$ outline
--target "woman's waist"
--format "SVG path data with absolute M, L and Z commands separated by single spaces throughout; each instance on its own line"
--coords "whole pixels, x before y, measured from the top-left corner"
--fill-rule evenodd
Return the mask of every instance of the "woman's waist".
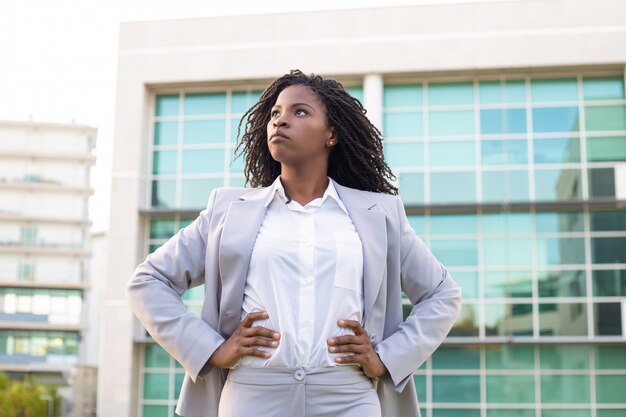
M 257 367 L 255 366 L 242 366 L 241 364 L 235 368 L 228 371 L 228 379 L 234 382 L 252 384 L 272 385 L 285 384 L 296 384 L 301 383 L 321 385 L 339 385 L 359 383 L 365 380 L 371 380 L 362 371 L 360 367 L 355 365 L 345 365 L 314 367 L 298 367 L 276 366 Z

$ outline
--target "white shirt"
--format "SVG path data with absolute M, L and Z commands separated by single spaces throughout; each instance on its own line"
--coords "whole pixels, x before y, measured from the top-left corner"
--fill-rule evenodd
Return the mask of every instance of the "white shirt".
M 362 244 L 353 223 L 330 178 L 328 186 L 322 197 L 314 199 L 303 207 L 294 200 L 288 201 L 279 175 L 272 185 L 272 191 L 265 204 L 267 210 L 256 239 L 250 261 L 241 313 L 242 320 L 249 312 L 264 310 L 268 312 L 269 319 L 254 322 L 253 326 L 262 326 L 279 332 L 281 336 L 278 348 L 258 347 L 271 353 L 271 357 L 267 359 L 250 356 L 243 357 L 238 366 L 304 367 L 309 368 L 336 366 L 335 357 L 349 355 L 328 352 L 327 338 L 353 333 L 350 329 L 338 327 L 337 322 L 340 318 L 362 322 L 363 300 L 363 263 Z

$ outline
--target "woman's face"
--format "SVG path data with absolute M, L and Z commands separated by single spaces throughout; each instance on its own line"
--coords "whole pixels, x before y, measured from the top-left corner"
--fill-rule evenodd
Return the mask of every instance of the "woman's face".
M 267 142 L 270 153 L 275 160 L 282 163 L 291 165 L 306 162 L 323 161 L 327 160 L 330 149 L 336 144 L 332 128 L 327 125 L 325 107 L 316 94 L 308 87 L 301 85 L 292 85 L 282 90 L 271 110 L 270 119 L 267 125 Z M 272 137 L 278 133 L 284 137 Z M 331 140 L 333 145 L 328 145 Z

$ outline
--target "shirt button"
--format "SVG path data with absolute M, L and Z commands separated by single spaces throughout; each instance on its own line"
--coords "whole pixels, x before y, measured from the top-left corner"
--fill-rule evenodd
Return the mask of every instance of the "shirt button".
M 298 381 L 300 381 L 304 380 L 305 374 L 303 370 L 297 370 L 294 374 L 294 378 Z
M 376 336 L 375 334 L 371 334 L 370 337 L 370 341 L 373 341 L 371 342 L 375 341 L 376 337 Z
M 312 277 L 314 276 L 309 276 L 305 277 L 305 282 L 307 285 L 312 283 L 314 278 Z
M 312 322 L 308 320 L 307 320 L 303 322 L 303 326 L 306 327 L 310 327 L 312 324 Z

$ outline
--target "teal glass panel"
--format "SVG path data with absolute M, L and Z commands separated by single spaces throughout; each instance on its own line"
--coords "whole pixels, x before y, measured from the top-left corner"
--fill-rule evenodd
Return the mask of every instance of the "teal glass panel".
M 170 364 L 170 355 L 160 346 L 156 344 L 149 344 L 145 346 L 144 368 L 169 368 Z
M 539 297 L 583 297 L 586 295 L 585 272 L 581 270 L 555 271 L 542 271 L 540 270 L 537 277 L 538 281 L 538 291 Z
M 533 126 L 533 132 L 538 133 L 567 132 L 577 132 L 579 129 L 578 107 L 558 107 L 554 108 L 532 108 Z
M 617 370 L 626 370 L 626 346 L 623 345 L 619 346 L 606 346 L 598 345 L 596 349 L 595 365 L 596 369 Z
M 408 84 L 406 85 L 385 85 L 383 93 L 383 104 L 385 108 L 396 107 L 412 107 L 421 106 L 423 103 L 423 88 L 421 84 Z
M 541 369 L 550 370 L 584 370 L 589 369 L 589 346 L 581 345 L 543 345 L 539 347 L 540 359 L 540 365 Z
M 535 413 L 533 409 L 488 409 L 486 413 L 487 417 L 535 417 Z
M 241 177 L 235 177 L 231 176 L 229 180 L 229 185 L 233 187 L 240 187 L 244 188 L 245 186 L 245 178 Z
M 485 304 L 485 334 L 488 336 L 532 336 L 533 332 L 532 308 L 532 304 Z
M 223 178 L 212 178 L 210 179 L 183 179 L 182 182 L 181 208 L 196 209 L 204 209 L 207 205 L 210 192 L 215 188 L 223 186 Z
M 533 403 L 535 400 L 534 389 L 535 391 L 534 376 L 530 375 L 487 375 L 486 381 L 487 402 L 491 404 L 496 403 Z
M 407 216 L 409 223 L 414 230 L 418 236 L 423 236 L 425 233 L 425 221 L 424 216 L 420 215 L 413 215 L 409 214 Z
M 479 334 L 478 312 L 477 314 L 478 305 L 464 302 L 461 307 L 460 312 L 456 319 L 448 336 L 453 337 L 477 337 Z
M 392 112 L 394 113 L 385 112 L 383 118 L 383 133 L 386 138 L 405 137 L 419 137 L 423 136 L 423 125 L 422 114 L 419 112 Z
M 441 346 L 433 354 L 431 358 L 432 369 L 480 369 L 480 347 L 473 347 Z
M 177 151 L 153 151 L 153 161 L 152 174 L 176 174 L 177 168 Z
M 150 221 L 150 239 L 168 239 L 176 233 L 175 220 L 165 219 L 154 219 Z
M 477 254 L 478 252 L 476 239 L 457 239 L 459 238 L 450 240 L 432 239 L 430 242 L 429 247 L 432 252 L 439 261 L 448 266 L 473 266 L 477 265 Z
M 485 352 L 486 366 L 488 370 L 531 370 L 535 368 L 534 351 L 534 347 L 532 346 L 489 345 L 486 345 Z
M 158 373 L 146 372 L 144 375 L 144 388 L 143 399 L 152 399 L 165 400 L 169 398 L 169 373 Z
M 578 101 L 578 91 L 576 78 L 567 78 L 565 79 L 537 79 L 531 81 L 531 97 L 533 102 L 559 102 L 570 101 L 574 102 Z
M 626 296 L 626 270 L 592 270 L 594 296 Z
M 497 165 L 501 165 L 528 164 L 527 142 L 524 138 L 523 140 L 484 140 L 480 142 L 481 150 L 481 163 L 486 166 Z
M 204 293 L 205 289 L 204 286 L 197 286 L 186 291 L 183 296 L 182 299 L 186 301 L 193 301 L 204 300 Z
M 511 170 L 507 171 L 482 171 L 482 201 L 487 202 L 520 201 L 528 201 L 529 197 L 529 182 L 527 170 Z
M 424 155 L 423 152 L 423 144 L 418 142 L 385 142 L 384 147 L 384 153 L 387 164 L 392 168 L 403 168 L 422 167 Z
M 231 113 L 236 113 L 240 114 L 244 113 L 257 102 L 260 92 L 258 91 L 253 91 L 249 92 L 245 91 L 234 91 L 231 95 Z
M 452 277 L 455 281 L 461 287 L 463 298 L 478 298 L 478 273 L 470 271 L 455 271 L 453 272 L 449 272 Z
M 150 254 L 156 251 L 162 244 L 158 243 L 160 244 L 150 244 L 149 246 L 148 253 Z
M 488 266 L 527 266 L 532 263 L 531 248 L 531 240 L 522 238 L 506 238 L 502 239 L 484 239 L 483 244 L 483 263 Z
M 429 135 L 434 136 L 461 135 L 471 136 L 474 135 L 474 115 L 472 110 L 465 110 L 461 111 L 431 111 L 429 114 Z
M 541 395 L 542 403 L 559 403 L 563 404 L 586 403 L 590 403 L 590 395 L 589 376 L 584 374 L 574 376 L 572 375 L 541 375 Z
M 432 83 L 428 86 L 429 106 L 450 105 L 472 105 L 474 102 L 474 94 L 473 83 L 469 82 L 465 82 L 461 83 Z
M 591 237 L 591 248 L 592 262 L 601 264 L 604 263 L 626 263 L 626 251 L 623 249 L 626 248 L 626 237 Z
M 358 100 L 362 105 L 364 104 L 363 99 L 363 87 L 359 86 L 354 86 L 350 87 L 346 87 L 345 89 L 350 95 Z
M 591 168 L 587 170 L 588 177 L 589 197 L 615 197 L 616 185 L 615 183 L 617 174 L 612 166 L 607 168 Z
M 478 376 L 458 375 L 449 376 L 433 376 L 432 379 L 433 402 L 437 403 L 440 402 L 448 403 L 455 402 L 480 402 L 480 382 Z
M 578 169 L 545 169 L 545 170 L 535 170 L 535 197 L 537 201 L 546 201 L 569 200 L 580 199 L 582 194 L 581 189 L 581 171 Z
M 430 176 L 430 200 L 432 203 L 467 202 L 476 202 L 476 181 L 474 172 L 433 172 Z
M 429 217 L 430 223 L 430 235 L 465 234 L 474 235 L 478 233 L 477 216 L 473 214 L 434 214 Z
M 536 238 L 537 263 L 540 265 L 579 264 L 585 264 L 584 238 L 569 238 L 564 237 L 560 238 Z
M 219 148 L 217 149 L 195 149 L 183 151 L 183 161 L 182 165 L 184 174 L 199 173 L 224 172 L 224 149 Z
M 413 375 L 413 379 L 416 387 L 416 392 L 418 399 L 418 401 L 423 402 L 427 401 L 426 400 L 426 377 L 423 375 Z
M 617 302 L 611 303 L 594 303 L 594 322 L 595 334 L 599 336 L 618 336 L 622 335 L 622 318 L 621 303 Z
M 181 229 L 188 226 L 189 225 L 195 220 L 195 218 L 183 219 L 181 217 L 179 224 L 179 229 Z
M 479 98 L 481 104 L 500 104 L 523 103 L 526 101 L 525 80 L 507 80 L 505 81 L 481 81 L 479 84 Z
M 622 403 L 626 402 L 626 375 L 596 375 L 596 399 L 598 403 Z
M 218 114 L 222 114 L 226 113 L 226 94 L 222 92 L 218 93 L 189 93 L 185 95 L 184 108 L 185 115 L 197 115 Z
M 164 121 L 162 122 L 155 122 L 154 127 L 154 145 L 176 145 L 178 141 L 178 122 L 174 121 Z
M 536 222 L 535 229 L 537 233 L 573 232 L 583 232 L 583 214 L 580 212 L 539 212 L 535 214 L 535 220 Z
M 622 105 L 615 105 L 611 106 L 585 106 L 585 117 L 586 129 L 589 131 L 599 131 L 626 130 L 626 106 Z
M 540 412 L 542 417 L 591 417 L 591 411 L 588 409 L 544 409 Z
M 620 76 L 610 77 L 583 77 L 583 95 L 585 100 L 617 100 L 625 98 L 624 91 L 624 78 L 621 74 Z
M 532 297 L 532 277 L 530 271 L 484 271 L 484 287 L 485 297 L 489 298 L 514 297 Z
M 152 183 L 152 207 L 164 207 L 171 208 L 175 207 L 176 203 L 176 180 L 153 180 Z
M 582 303 L 539 303 L 539 330 L 541 336 L 588 336 L 587 315 L 587 305 Z
M 245 161 L 245 154 L 241 154 L 241 155 L 236 154 L 235 148 L 231 148 L 230 151 L 231 155 L 229 163 L 229 170 L 232 172 L 242 172 L 244 171 Z
M 475 164 L 475 154 L 476 142 L 470 141 L 438 142 L 430 142 L 429 147 L 429 162 L 431 167 L 473 167 Z
M 424 201 L 424 181 L 422 173 L 400 173 L 398 176 L 399 193 L 404 204 L 422 204 Z
M 433 417 L 480 417 L 480 409 L 447 409 L 433 408 L 432 413 Z M 426 417 L 426 412 L 422 410 L 422 417 Z
M 235 144 L 238 143 L 243 136 L 245 132 L 246 124 L 246 122 L 242 123 L 241 128 L 239 135 L 238 136 L 238 131 L 240 119 L 238 118 L 231 118 L 230 121 L 230 135 L 231 143 Z
M 169 410 L 168 406 L 154 405 L 143 405 L 143 412 L 142 417 L 169 417 Z
M 623 409 L 597 409 L 596 412 L 596 417 L 622 417 L 626 416 L 626 408 L 621 408 Z
M 626 136 L 619 136 L 615 137 L 587 137 L 587 160 L 590 162 L 618 161 L 626 161 Z
M 626 231 L 626 210 L 620 210 L 618 211 L 602 211 L 590 212 L 590 225 L 591 231 Z
M 532 228 L 532 215 L 529 213 L 512 213 L 503 212 L 501 213 L 489 213 L 483 214 L 481 218 L 482 224 L 482 230 L 484 234 L 499 234 L 522 233 L 529 233 Z
M 174 386 L 175 392 L 175 396 L 173 397 L 177 400 L 178 400 L 182 386 L 183 380 L 184 382 L 185 374 L 183 373 L 177 373 L 174 375 L 175 381 Z
M 580 162 L 580 142 L 578 138 L 557 138 L 553 139 L 533 139 L 533 154 L 534 162 L 538 164 L 551 163 L 569 163 Z
M 165 95 L 156 95 L 155 112 L 155 116 L 173 116 L 178 114 L 179 106 L 179 94 L 169 94 Z
M 200 144 L 223 143 L 225 138 L 225 119 L 213 119 L 211 120 L 200 120 L 186 121 L 184 124 L 184 129 L 183 142 L 185 145 L 192 144 Z
M 527 131 L 526 126 L 526 109 L 488 109 L 480 111 L 481 134 L 504 134 L 502 133 L 515 134 L 524 133 Z

